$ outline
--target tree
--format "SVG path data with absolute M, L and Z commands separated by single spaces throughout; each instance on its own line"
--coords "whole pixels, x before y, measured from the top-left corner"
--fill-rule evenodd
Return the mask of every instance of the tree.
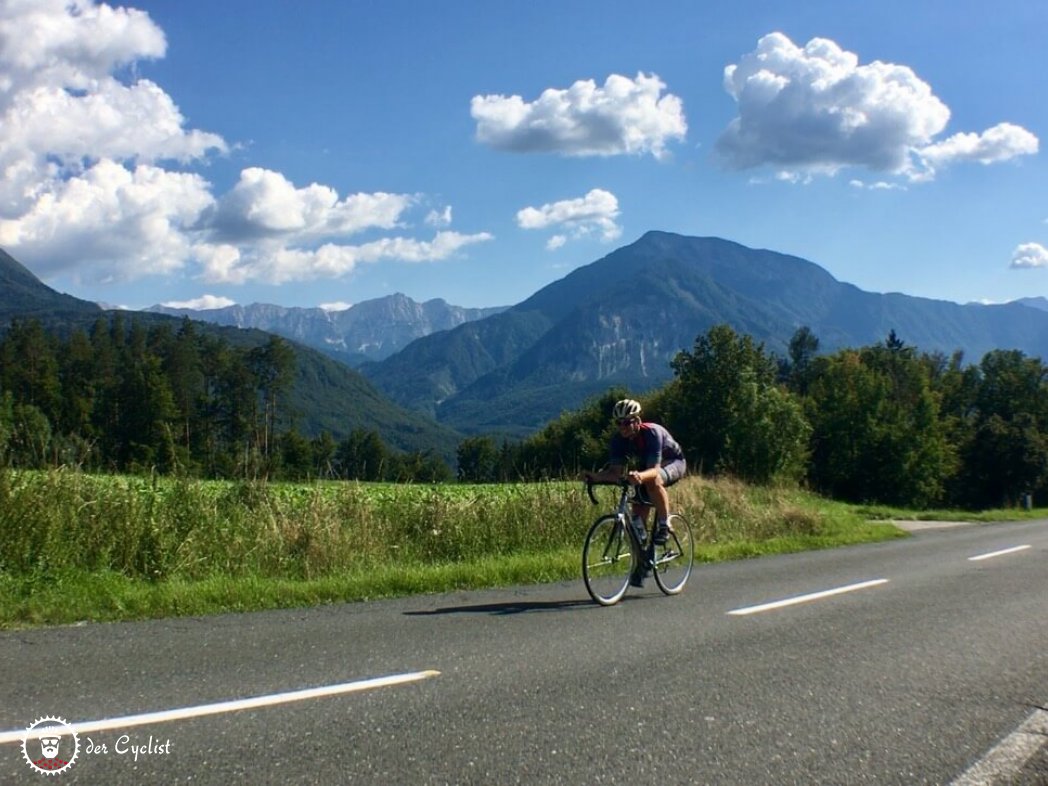
M 555 477 L 576 477 L 582 468 L 593 469 L 606 464 L 608 457 L 608 446 L 614 427 L 610 418 L 615 403 L 624 398 L 633 397 L 625 388 L 613 387 L 601 395 L 585 403 L 579 410 L 564 413 L 522 444 L 517 452 L 517 464 L 510 476 L 532 478 Z M 645 417 L 652 417 L 652 409 L 645 410 Z
M 286 341 L 276 336 L 271 336 L 265 345 L 250 350 L 248 354 L 248 364 L 255 377 L 257 387 L 261 401 L 261 417 L 258 423 L 261 430 L 257 439 L 258 446 L 264 456 L 268 456 L 271 440 L 276 431 L 282 412 L 280 408 L 291 386 L 295 369 L 295 357 L 293 351 Z
M 185 317 L 178 332 L 169 346 L 164 362 L 164 369 L 169 381 L 179 420 L 179 442 L 188 456 L 193 451 L 195 434 L 195 424 L 199 422 L 204 391 L 205 379 L 203 370 L 198 338 L 192 321 Z
M 780 474 L 795 475 L 803 465 L 808 431 L 799 402 L 776 386 L 776 363 L 752 337 L 737 335 L 728 325 L 718 325 L 697 339 L 691 352 L 683 351 L 671 362 L 676 376 L 669 385 L 664 400 L 669 428 L 680 441 L 693 468 L 701 471 L 728 472 L 754 482 L 765 482 Z
M 59 421 L 61 414 L 61 385 L 54 341 L 46 332 L 38 320 L 21 321 L 15 320 L 12 324 L 0 348 L 0 386 L 10 391 L 19 403 L 36 407 L 53 423 Z
M 499 454 L 493 439 L 489 437 L 482 436 L 467 438 L 460 443 L 457 452 L 458 480 L 465 482 L 483 483 L 492 482 L 497 479 Z
M 339 446 L 335 456 L 340 476 L 349 479 L 372 481 L 385 479 L 386 474 L 390 467 L 391 455 L 377 432 L 355 429 Z
M 399 482 L 438 483 L 448 482 L 454 478 L 448 465 L 431 451 L 425 451 L 413 451 L 396 457 L 393 462 L 395 477 Z
M 955 487 L 955 496 L 964 504 L 976 507 L 1017 504 L 1023 494 L 1044 489 L 1048 482 L 1048 368 L 1038 359 L 1026 357 L 1022 352 L 995 350 L 984 356 L 978 368 L 971 370 L 966 377 L 965 439 L 958 444 L 963 463 Z
M 306 479 L 313 475 L 315 465 L 314 463 L 313 446 L 310 440 L 300 434 L 296 430 L 292 429 L 281 434 L 278 439 L 280 460 L 279 467 L 281 476 L 290 479 Z
M 802 394 L 806 392 L 811 372 L 812 364 L 818 352 L 819 340 L 808 326 L 801 326 L 792 336 L 788 346 L 788 354 L 789 360 L 780 364 L 780 379 L 787 384 L 790 390 Z
M 122 404 L 122 415 L 116 432 L 118 451 L 116 456 L 122 468 L 156 468 L 162 471 L 173 471 L 177 465 L 174 434 L 176 427 L 177 411 L 172 394 L 158 357 L 146 354 L 139 357 L 133 357 L 123 369 L 120 397 Z
M 942 499 L 945 481 L 954 468 L 954 459 L 939 412 L 938 400 L 932 391 L 927 366 L 912 351 L 890 336 L 886 343 L 861 350 L 845 350 L 816 362 L 804 406 L 813 429 L 809 479 L 814 487 L 832 496 L 859 502 L 881 502 L 919 507 Z

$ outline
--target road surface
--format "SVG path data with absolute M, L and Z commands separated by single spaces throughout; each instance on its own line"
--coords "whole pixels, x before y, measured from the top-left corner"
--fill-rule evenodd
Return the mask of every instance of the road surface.
M 610 609 L 591 604 L 581 580 L 505 590 L 448 594 L 295 610 L 0 633 L 0 783 L 45 783 L 23 757 L 22 738 L 36 720 L 52 715 L 77 730 L 77 759 L 59 777 L 64 783 L 659 784 L 969 784 L 1006 776 L 1029 786 L 1045 782 L 1048 677 L 1048 521 L 924 529 L 906 540 L 698 567 L 683 595 L 667 599 L 651 584 Z M 24 743 L 32 758 L 39 758 L 39 740 Z

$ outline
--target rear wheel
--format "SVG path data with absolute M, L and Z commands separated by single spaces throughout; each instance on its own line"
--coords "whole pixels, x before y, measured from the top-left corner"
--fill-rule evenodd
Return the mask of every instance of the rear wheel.
M 654 576 L 656 583 L 662 592 L 668 595 L 678 594 L 683 590 L 692 570 L 694 559 L 694 544 L 693 535 L 689 522 L 680 514 L 670 514 L 668 521 L 670 532 L 669 538 L 665 545 L 654 545 Z
M 589 530 L 584 544 L 582 569 L 585 586 L 593 600 L 602 605 L 609 606 L 618 602 L 626 592 L 630 575 L 634 565 L 635 557 L 631 540 L 625 529 L 624 523 L 615 516 L 606 516 L 597 520 Z

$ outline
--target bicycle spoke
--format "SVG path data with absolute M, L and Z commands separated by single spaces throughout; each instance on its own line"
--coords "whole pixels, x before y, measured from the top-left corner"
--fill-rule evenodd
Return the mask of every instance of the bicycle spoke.
M 625 594 L 634 561 L 631 543 L 622 523 L 615 516 L 606 516 L 594 523 L 587 536 L 583 551 L 583 577 L 587 590 L 592 598 L 601 605 L 613 605 Z
M 694 542 L 690 525 L 684 517 L 674 513 L 670 518 L 670 536 L 666 544 L 655 547 L 654 562 L 654 572 L 657 585 L 665 594 L 672 595 L 682 591 L 691 573 L 694 559 Z

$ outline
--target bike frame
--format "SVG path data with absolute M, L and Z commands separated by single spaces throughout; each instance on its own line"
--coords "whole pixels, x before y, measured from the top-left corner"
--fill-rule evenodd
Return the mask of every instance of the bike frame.
M 637 533 L 632 525 L 632 505 L 642 505 L 648 508 L 655 507 L 653 503 L 641 497 L 638 488 L 625 479 L 621 479 L 617 481 L 606 481 L 602 482 L 586 481 L 587 491 L 591 501 L 595 506 L 600 504 L 593 491 L 593 486 L 604 485 L 620 486 L 620 497 L 614 513 L 621 521 L 636 552 L 639 564 L 651 567 L 653 547 L 649 524 L 645 523 L 645 539 L 648 544 L 647 548 L 638 540 Z

